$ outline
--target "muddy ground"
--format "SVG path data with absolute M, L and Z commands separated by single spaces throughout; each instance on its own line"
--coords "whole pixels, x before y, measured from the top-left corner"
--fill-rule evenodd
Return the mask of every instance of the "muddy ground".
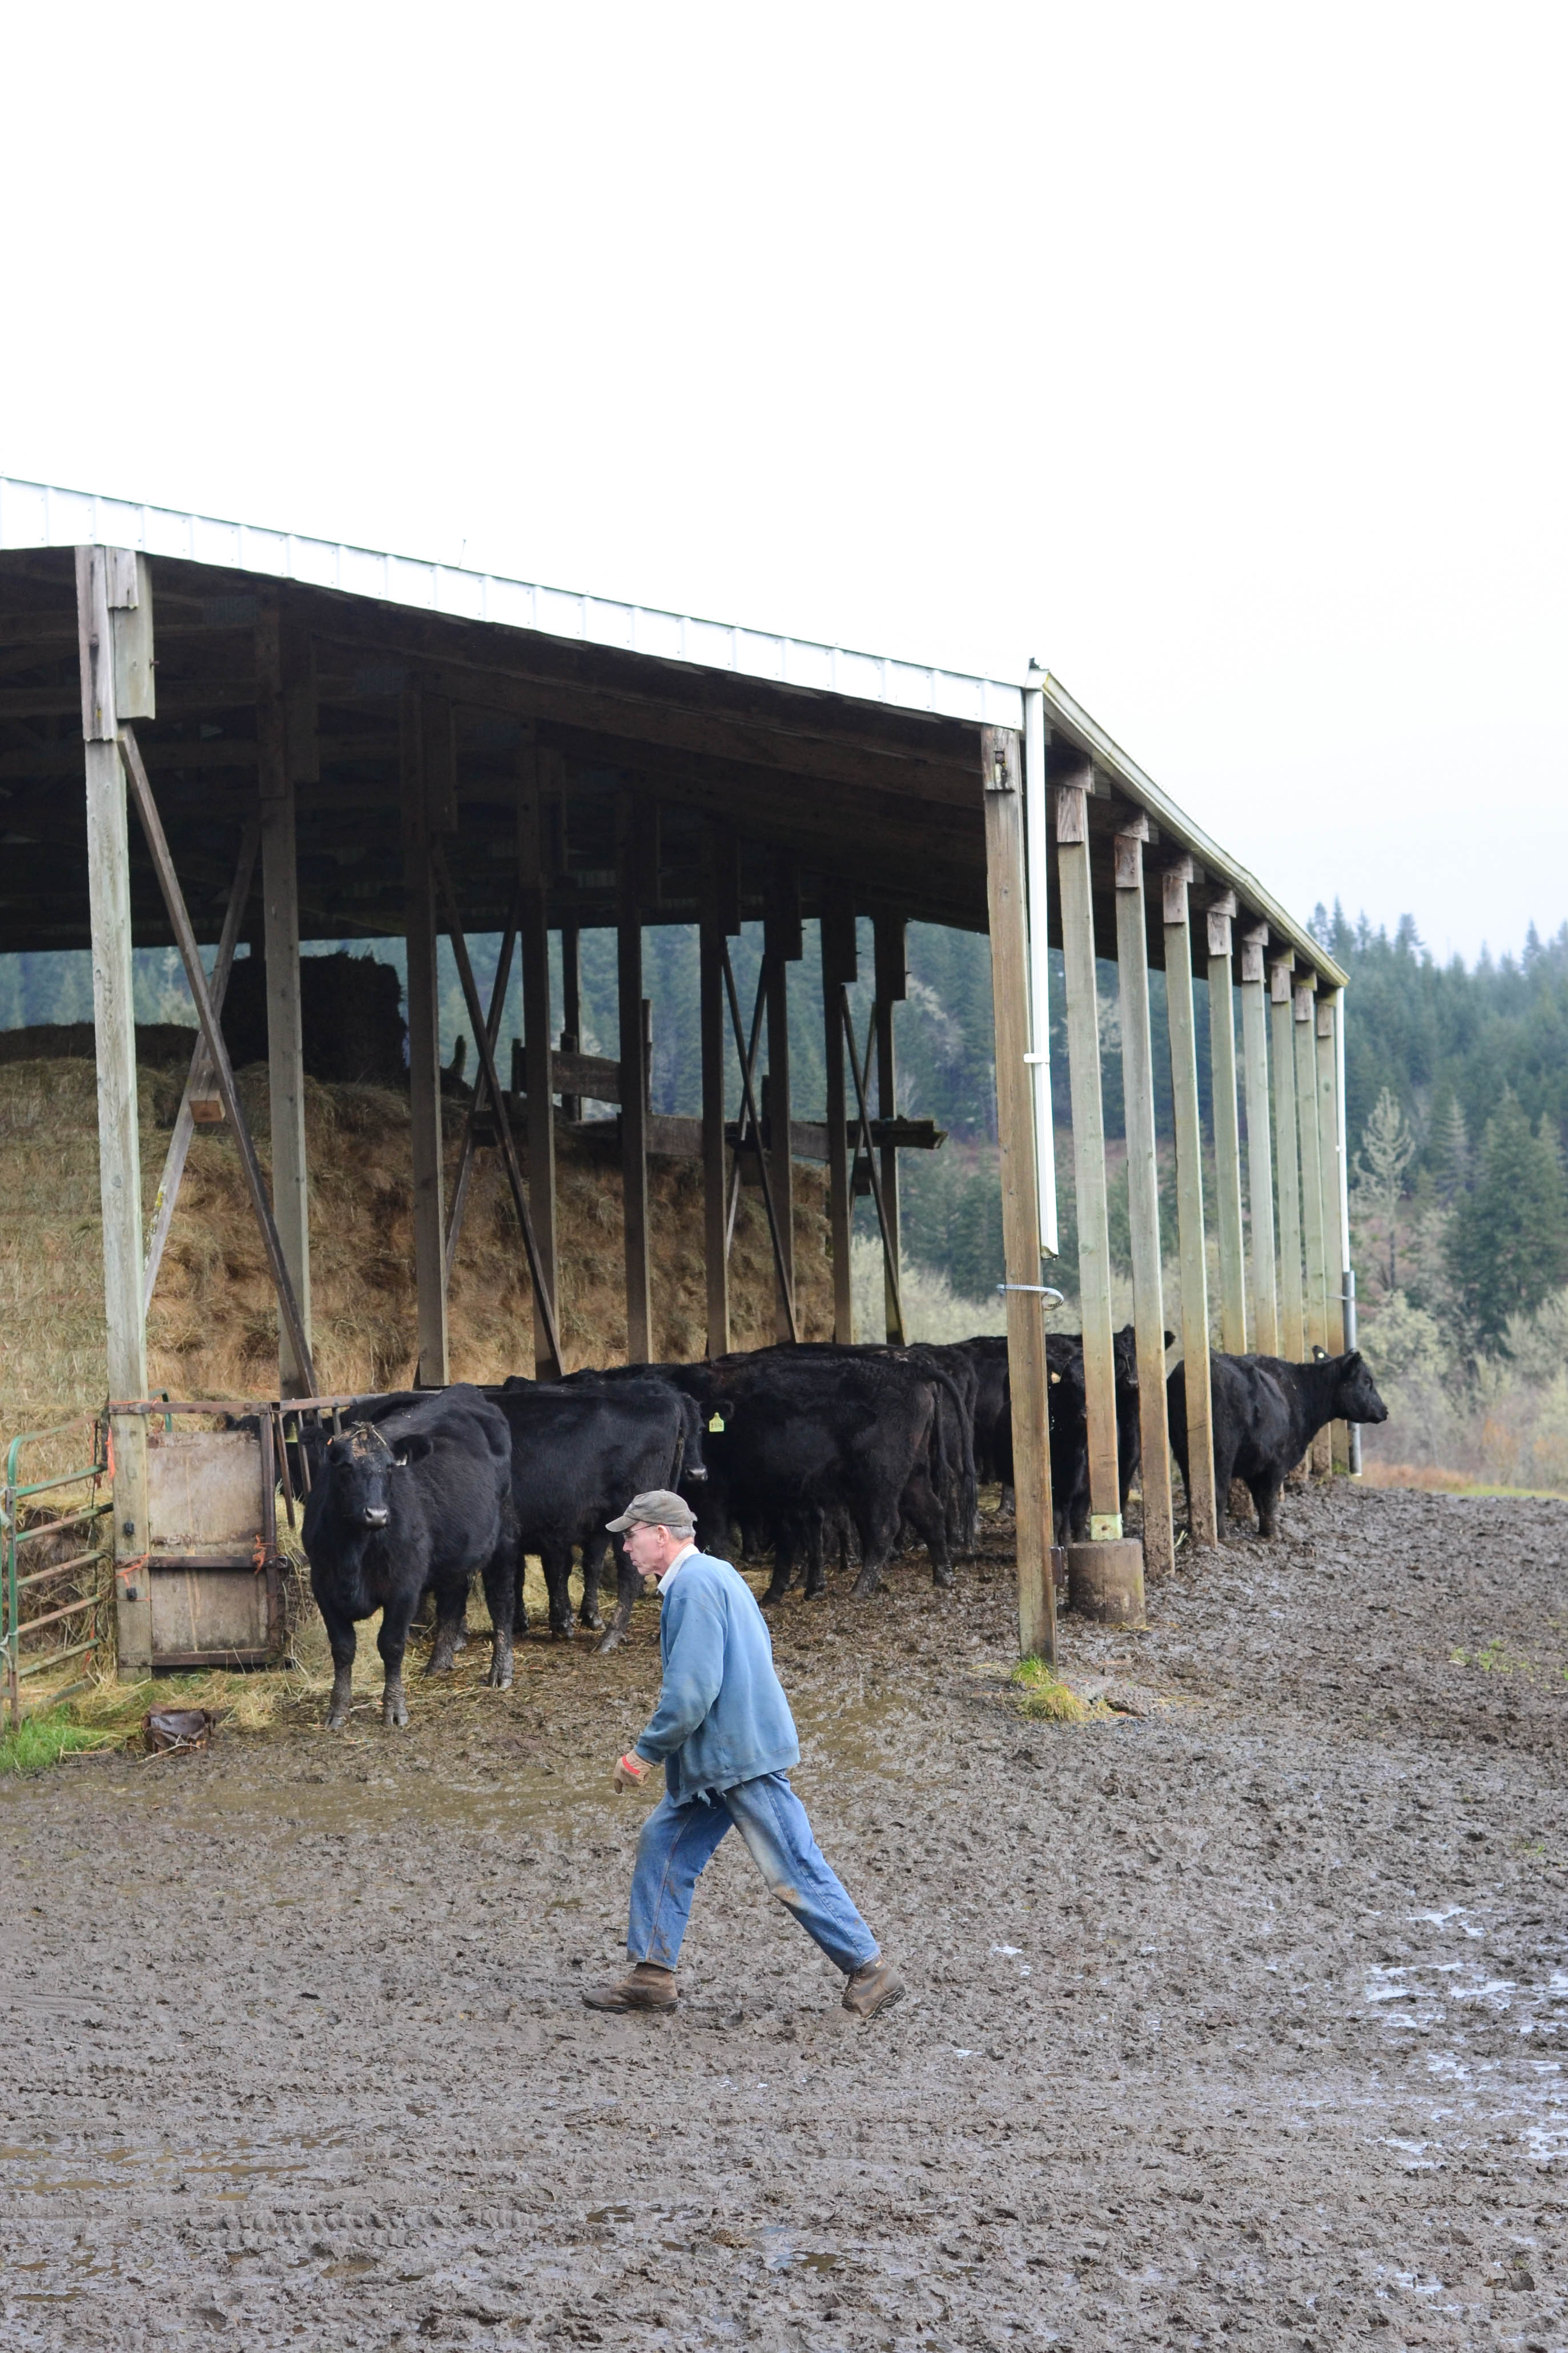
M 763 1892 L 735 1840 L 700 1885 L 676 2017 L 620 2021 L 584 2012 L 579 1990 L 616 1962 L 640 1799 L 610 1796 L 606 1771 L 657 1687 L 654 1609 L 618 1658 L 531 1643 L 510 1694 L 480 1691 L 479 1645 L 400 1737 L 363 1711 L 337 1738 L 302 1717 L 186 1760 L 72 1762 L 2 1797 L 7 2145 L 0 2152 L 0 2284 L 6 2348 L 216 2343 L 337 2353 L 420 2343 L 886 2348 L 1003 2346 L 1568 2346 L 1568 1505 L 1347 1492 L 1289 1502 L 1287 1540 L 1194 1556 L 1152 1599 L 1146 1635 L 1105 1637 L 1065 1620 L 1064 1663 L 1144 1711 L 1068 1728 L 1021 1720 L 1006 1693 L 1011 1568 L 1000 1537 L 945 1599 L 909 1563 L 880 1602 L 787 1603 L 775 1639 L 806 1740 L 799 1782 L 824 1847 L 910 1977 L 911 1998 L 869 2027 L 839 2010 L 839 1980 Z

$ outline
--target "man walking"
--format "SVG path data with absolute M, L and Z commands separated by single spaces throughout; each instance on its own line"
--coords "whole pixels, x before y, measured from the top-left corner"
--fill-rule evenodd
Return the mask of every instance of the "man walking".
M 677 2004 L 675 1973 L 697 1878 L 731 1825 L 739 1830 L 767 1885 L 847 1978 L 844 2009 L 868 2020 L 902 1997 L 905 1988 L 816 1843 L 806 1814 L 786 1777 L 801 1754 L 789 1706 L 773 1664 L 770 1635 L 752 1589 L 730 1564 L 697 1550 L 693 1515 L 678 1493 L 656 1491 L 637 1495 L 608 1529 L 626 1537 L 626 1551 L 646 1585 L 657 1582 L 662 1601 L 659 1635 L 664 1678 L 658 1706 L 643 1735 L 614 1768 L 616 1790 L 642 1786 L 651 1767 L 663 1762 L 667 1788 L 638 1841 L 630 1900 L 627 1975 L 583 1997 L 591 2009 L 618 2011 L 670 2010 Z

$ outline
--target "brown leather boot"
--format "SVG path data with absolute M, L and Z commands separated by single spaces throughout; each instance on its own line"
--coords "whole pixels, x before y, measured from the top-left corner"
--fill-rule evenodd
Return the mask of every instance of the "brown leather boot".
M 676 2008 L 678 2000 L 674 1970 L 642 1961 L 633 1966 L 626 1976 L 598 1989 L 582 1994 L 584 2004 L 597 2010 L 616 2012 L 668 2010 Z
M 847 1980 L 842 1999 L 843 2009 L 860 2018 L 869 2020 L 904 1997 L 907 1988 L 886 1956 L 878 1955 L 852 1974 Z

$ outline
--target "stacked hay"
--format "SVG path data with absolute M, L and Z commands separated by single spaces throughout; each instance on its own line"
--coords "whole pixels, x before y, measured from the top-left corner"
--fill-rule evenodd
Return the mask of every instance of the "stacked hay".
M 36 1427 L 103 1398 L 104 1358 L 94 1067 L 88 1058 L 0 1062 L 0 1433 Z M 416 1352 L 407 1098 L 384 1086 L 307 1081 L 306 1118 L 311 1183 L 313 1327 L 319 1379 L 334 1391 L 398 1386 L 410 1378 Z M 148 1322 L 151 1388 L 187 1398 L 268 1395 L 276 1384 L 277 1314 L 231 1134 L 223 1127 L 196 1132 Z M 562 1335 L 569 1366 L 621 1361 L 626 1346 L 621 1184 L 613 1145 L 566 1133 L 558 1153 Z M 451 1373 L 454 1379 L 492 1380 L 533 1367 L 532 1313 L 510 1196 L 493 1153 L 481 1153 L 475 1172 L 450 1294 Z M 656 1352 L 686 1359 L 702 1353 L 705 1324 L 701 1176 L 696 1161 L 654 1158 L 649 1167 Z M 742 1190 L 731 1262 L 731 1338 L 737 1347 L 762 1345 L 775 1336 L 772 1255 L 760 1193 Z M 796 1165 L 796 1257 L 804 1336 L 826 1337 L 832 1326 L 824 1171 Z M 141 1085 L 144 1206 L 150 1208 L 183 1084 L 184 1067 L 142 1065 Z M 267 1071 L 255 1066 L 239 1073 L 240 1092 L 265 1167 L 268 1125 Z M 462 1107 L 447 1104 L 448 1193 L 461 1144 Z

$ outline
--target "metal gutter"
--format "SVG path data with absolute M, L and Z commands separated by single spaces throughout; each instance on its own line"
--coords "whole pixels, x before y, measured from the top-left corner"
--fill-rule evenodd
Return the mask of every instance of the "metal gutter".
M 1048 723 L 1073 741 L 1100 771 L 1158 823 L 1162 836 L 1173 840 L 1200 862 L 1206 878 L 1235 891 L 1241 905 L 1255 917 L 1268 922 L 1273 941 L 1290 946 L 1318 975 L 1320 983 L 1343 988 L 1349 978 L 1318 941 L 1247 871 L 1219 847 L 1163 792 L 1047 671 L 1031 674 L 1030 685 L 1041 688 Z

